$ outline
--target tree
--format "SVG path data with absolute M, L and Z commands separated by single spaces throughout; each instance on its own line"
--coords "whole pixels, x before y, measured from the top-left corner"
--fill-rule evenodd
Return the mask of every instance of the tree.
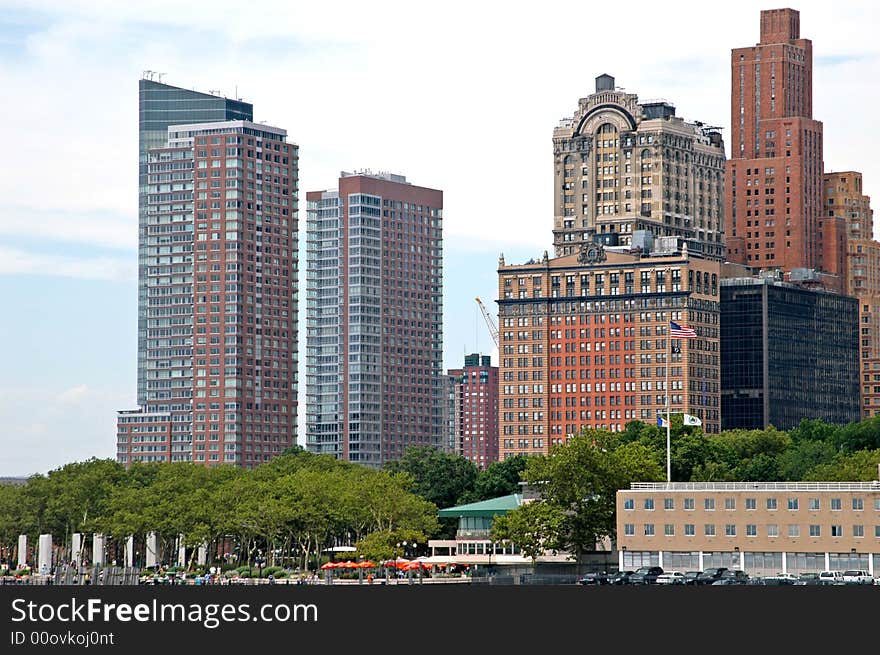
M 570 551 L 580 561 L 582 553 L 594 549 L 601 540 L 615 535 L 616 491 L 628 487 L 631 482 L 661 480 L 663 476 L 659 453 L 641 443 L 633 442 L 622 445 L 616 434 L 602 430 L 585 430 L 564 444 L 552 447 L 549 455 L 530 458 L 524 474 L 526 481 L 538 487 L 541 498 L 557 508 L 564 516 L 560 532 L 553 540 L 560 548 Z
M 460 455 L 445 452 L 433 447 L 409 447 L 401 459 L 388 461 L 385 465 L 385 470 L 394 473 L 409 473 L 413 480 L 412 492 L 442 509 L 455 506 L 465 493 L 473 489 L 478 473 L 477 467 L 468 459 Z
M 880 461 L 880 449 L 875 450 L 863 450 L 852 453 L 837 453 L 831 463 L 818 465 L 809 471 L 805 476 L 805 480 L 812 481 L 872 481 L 877 480 L 878 468 Z
M 541 500 L 534 500 L 523 504 L 505 514 L 494 516 L 491 532 L 491 537 L 494 542 L 510 541 L 517 546 L 522 554 L 531 558 L 533 566 L 538 558 L 547 550 L 558 550 L 562 544 L 560 537 L 564 532 L 566 517 L 562 508 L 555 504 Z
M 525 469 L 527 464 L 527 455 L 519 454 L 491 464 L 485 470 L 479 471 L 472 490 L 464 493 L 458 500 L 459 504 L 482 501 L 521 492 L 521 485 L 522 473 Z

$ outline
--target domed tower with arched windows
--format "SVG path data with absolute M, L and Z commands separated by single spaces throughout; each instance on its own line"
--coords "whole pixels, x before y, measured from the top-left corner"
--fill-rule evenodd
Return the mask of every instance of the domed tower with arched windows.
M 553 135 L 554 161 L 554 243 L 556 257 L 577 253 L 584 242 L 597 242 L 609 246 L 645 243 L 637 234 L 645 231 L 655 237 L 678 236 L 689 250 L 710 258 L 724 258 L 724 145 L 719 129 L 699 122 L 687 122 L 676 116 L 675 106 L 664 100 L 639 102 L 638 96 L 616 87 L 613 76 L 603 74 L 596 78 L 595 93 L 580 99 L 574 116 L 561 120 Z

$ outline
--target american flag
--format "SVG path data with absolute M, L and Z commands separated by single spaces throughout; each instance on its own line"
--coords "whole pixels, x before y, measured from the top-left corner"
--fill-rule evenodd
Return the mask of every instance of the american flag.
M 693 338 L 697 338 L 697 335 L 693 328 L 682 326 L 674 322 L 670 321 L 670 338 L 682 338 L 686 339 Z

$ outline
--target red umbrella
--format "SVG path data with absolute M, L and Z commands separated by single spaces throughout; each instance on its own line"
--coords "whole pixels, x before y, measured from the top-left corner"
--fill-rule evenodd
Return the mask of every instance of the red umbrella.
M 341 565 L 334 562 L 328 562 L 319 567 L 323 570 L 326 570 L 336 568 L 337 568 Z
M 340 568 L 344 568 L 349 569 L 358 568 L 359 566 L 357 562 L 351 561 L 345 561 L 339 565 Z
M 373 568 L 377 565 L 371 561 L 367 560 L 362 562 L 357 566 L 360 568 Z

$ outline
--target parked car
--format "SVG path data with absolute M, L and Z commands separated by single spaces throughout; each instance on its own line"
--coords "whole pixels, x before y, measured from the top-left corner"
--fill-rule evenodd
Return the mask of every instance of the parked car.
M 663 569 L 659 566 L 648 566 L 644 567 L 641 567 L 634 572 L 630 579 L 630 583 L 635 585 L 642 584 L 655 584 L 659 575 L 664 573 Z
M 728 569 L 723 572 L 719 580 L 724 580 L 728 581 L 727 584 L 748 584 L 750 579 L 748 574 L 744 571 L 736 569 Z
M 595 572 L 587 573 L 578 580 L 578 584 L 583 585 L 604 585 L 609 584 L 609 576 L 604 572 Z
M 802 573 L 798 576 L 798 580 L 793 583 L 797 586 L 812 586 L 820 584 L 819 576 L 818 573 Z
M 627 570 L 625 571 L 619 571 L 611 576 L 610 576 L 609 580 L 609 584 L 614 585 L 627 585 L 631 584 L 630 580 L 635 571 Z
M 667 571 L 657 577 L 656 582 L 659 585 L 685 585 L 685 574 L 679 571 Z
M 823 571 L 819 573 L 819 580 L 821 585 L 840 585 L 844 584 L 842 571 Z
M 842 575 L 843 584 L 856 584 L 860 585 L 869 584 L 867 585 L 873 584 L 873 576 L 866 570 L 845 570 Z
M 684 575 L 684 585 L 697 585 L 696 580 L 703 571 L 698 571 L 686 571 Z
M 697 577 L 695 581 L 696 585 L 704 585 L 711 584 L 717 580 L 720 579 L 724 572 L 729 569 L 726 567 L 720 567 L 716 568 L 711 568 L 707 569 L 701 573 Z

